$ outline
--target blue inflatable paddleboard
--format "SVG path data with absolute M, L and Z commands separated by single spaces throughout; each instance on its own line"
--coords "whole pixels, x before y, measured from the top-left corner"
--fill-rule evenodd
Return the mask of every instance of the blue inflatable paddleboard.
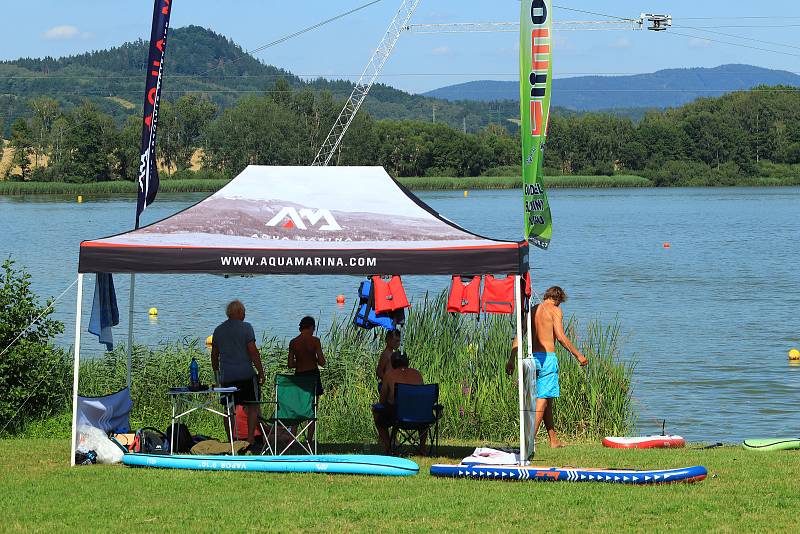
M 123 455 L 123 463 L 129 466 L 180 469 L 221 471 L 235 471 L 317 473 L 398 476 L 413 475 L 419 473 L 419 466 L 408 459 L 376 455 L 340 455 L 230 456 L 177 455 L 164 455 L 133 453 Z
M 597 482 L 641 485 L 699 481 L 706 478 L 707 470 L 702 465 L 677 469 L 640 471 L 636 470 L 581 468 L 564 468 L 533 466 L 467 464 L 456 465 L 436 464 L 430 467 L 431 475 L 440 477 L 507 480 L 563 481 L 568 482 Z

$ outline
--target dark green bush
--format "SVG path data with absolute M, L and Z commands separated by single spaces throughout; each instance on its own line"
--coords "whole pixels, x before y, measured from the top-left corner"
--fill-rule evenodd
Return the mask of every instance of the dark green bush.
M 492 177 L 519 176 L 521 173 L 521 167 L 518 165 L 514 166 L 499 166 L 490 168 L 483 172 L 481 176 Z
M 52 310 L 50 300 L 43 306 L 31 289 L 30 275 L 23 270 L 15 270 L 13 261 L 7 258 L 0 269 L 0 421 L 5 428 L 5 433 L 15 433 L 22 429 L 27 421 L 48 416 L 62 410 L 69 393 L 68 378 L 70 366 L 65 351 L 52 345 L 52 338 L 63 331 L 63 324 L 51 318 Z

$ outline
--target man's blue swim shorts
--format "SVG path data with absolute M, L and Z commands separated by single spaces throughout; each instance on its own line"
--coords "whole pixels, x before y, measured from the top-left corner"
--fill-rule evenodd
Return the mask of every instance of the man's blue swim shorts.
M 560 390 L 558 373 L 559 369 L 557 355 L 553 352 L 534 352 L 533 357 L 536 363 L 537 376 L 536 389 L 536 398 L 558 398 L 560 395 Z

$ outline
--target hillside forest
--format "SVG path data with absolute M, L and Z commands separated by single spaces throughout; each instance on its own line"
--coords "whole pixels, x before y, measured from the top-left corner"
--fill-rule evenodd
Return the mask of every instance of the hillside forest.
M 647 113 L 640 122 L 610 114 L 592 113 L 551 116 L 545 156 L 546 175 L 627 173 L 645 176 L 662 186 L 689 184 L 725 185 L 745 176 L 797 173 L 791 165 L 800 164 L 800 94 L 782 87 L 753 90 L 711 99 L 702 99 L 676 109 Z M 309 165 L 344 103 L 329 92 L 294 88 L 280 79 L 273 91 L 245 96 L 224 111 L 201 94 L 187 94 L 163 103 L 159 125 L 159 153 L 164 178 L 196 172 L 200 176 L 231 177 L 250 164 L 275 165 Z M 131 114 L 121 124 L 89 100 L 67 109 L 56 99 L 42 95 L 27 101 L 28 117 L 20 117 L 11 124 L 9 146 L 13 159 L 1 178 L 12 180 L 86 182 L 134 179 L 139 166 L 140 118 Z M 368 113 L 360 112 L 334 158 L 337 165 L 382 165 L 394 176 L 468 176 L 517 174 L 520 160 L 519 135 L 493 123 L 472 134 L 445 125 L 416 120 L 377 120 Z
M 309 165 L 353 87 L 347 80 L 306 79 L 259 61 L 227 38 L 204 28 L 192 26 L 173 30 L 160 114 L 158 147 L 162 177 L 232 177 L 249 164 L 282 165 Z M 581 113 L 556 107 L 551 115 L 545 158 L 545 175 L 594 175 L 637 174 L 649 178 L 656 185 L 730 185 L 748 177 L 799 178 L 800 166 L 800 91 L 794 86 L 763 86 L 714 98 L 702 98 L 677 108 L 625 114 L 617 111 Z M 0 180 L 89 182 L 134 179 L 138 170 L 143 70 L 148 45 L 141 40 L 110 49 L 62 58 L 29 58 L 0 62 L 0 132 L 7 139 L 0 162 Z M 517 102 L 451 102 L 407 93 L 378 83 L 371 92 L 334 158 L 337 165 L 382 165 L 394 176 L 447 176 L 518 175 L 521 160 L 518 123 L 519 109 Z

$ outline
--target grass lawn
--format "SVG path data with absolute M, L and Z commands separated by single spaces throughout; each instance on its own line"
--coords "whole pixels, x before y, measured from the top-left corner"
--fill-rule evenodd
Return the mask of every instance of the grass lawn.
M 338 475 L 171 471 L 108 466 L 68 467 L 68 442 L 64 440 L 1 440 L 0 445 L 0 513 L 3 531 L 231 531 L 256 530 L 264 532 L 316 531 L 384 531 L 391 532 L 446 531 L 476 532 L 657 531 L 797 532 L 800 503 L 797 481 L 800 476 L 800 452 L 755 453 L 738 448 L 626 451 L 585 444 L 558 450 L 541 447 L 534 462 L 541 465 L 670 468 L 701 464 L 709 469 L 709 479 L 692 485 L 638 487 L 582 483 L 510 482 L 438 479 L 428 475 L 429 458 L 412 458 L 422 466 L 418 476 L 393 478 Z M 442 448 L 447 457 L 434 460 L 451 463 L 470 452 L 465 446 Z M 329 447 L 321 452 L 362 451 L 362 445 Z

